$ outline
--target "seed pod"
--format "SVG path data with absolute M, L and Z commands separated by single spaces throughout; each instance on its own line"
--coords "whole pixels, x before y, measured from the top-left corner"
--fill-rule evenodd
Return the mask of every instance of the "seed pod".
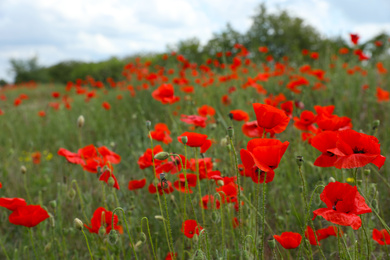
M 113 229 L 112 229 L 109 234 L 108 238 L 108 242 L 112 245 L 116 244 L 118 240 L 118 236 L 117 232 Z

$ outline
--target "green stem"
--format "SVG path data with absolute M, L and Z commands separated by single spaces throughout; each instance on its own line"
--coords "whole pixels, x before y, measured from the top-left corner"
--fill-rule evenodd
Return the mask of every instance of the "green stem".
M 224 222 L 223 207 L 222 198 L 220 194 L 220 193 L 216 193 L 214 196 L 214 203 L 216 203 L 216 195 L 218 194 L 218 195 L 220 199 L 220 206 L 221 222 L 221 232 L 222 236 L 221 253 L 226 248 L 225 241 L 225 229 Z M 223 192 L 222 190 L 221 192 Z
M 30 195 L 28 188 L 27 177 L 26 173 L 27 174 L 26 172 L 24 175 L 24 185 L 27 195 L 28 199 L 30 203 L 34 203 L 33 202 Z
M 264 259 L 264 249 L 265 231 L 265 223 L 266 205 L 266 195 L 267 191 L 266 178 L 267 174 L 265 171 L 264 175 L 263 190 L 263 200 L 262 209 L 263 213 L 262 224 L 261 244 L 261 259 Z
M 108 207 L 107 203 L 106 194 L 104 182 L 101 182 L 102 190 L 102 197 L 104 205 L 107 210 L 109 210 Z
M 132 240 L 129 229 L 128 224 L 126 219 L 126 215 L 124 209 L 120 207 L 118 207 L 114 209 L 112 213 L 112 229 L 114 229 L 114 221 L 115 211 L 117 210 L 121 210 L 123 214 L 123 219 L 125 223 L 127 233 L 128 233 L 129 238 L 131 247 L 132 247 L 133 251 L 134 254 L 136 259 L 138 259 Z
M 208 239 L 208 231 L 207 233 L 206 229 L 202 229 L 199 235 L 198 244 L 198 250 L 200 247 L 200 243 L 202 234 L 205 233 L 205 236 L 204 234 L 206 241 L 206 247 L 207 255 L 207 259 L 212 259 L 210 253 Z
M 10 259 L 7 253 L 3 243 L 1 239 L 0 240 L 0 246 L 2 247 L 5 257 L 6 255 L 7 260 L 11 260 Z
M 255 217 L 255 236 L 253 250 L 253 256 L 254 254 L 257 258 L 257 253 L 258 253 L 256 249 L 257 245 L 258 230 L 259 226 L 259 218 L 254 215 Z M 260 173 L 258 176 L 258 183 L 257 183 L 255 195 L 256 199 L 256 209 L 257 211 L 259 210 L 259 206 L 260 188 Z
M 28 228 L 30 236 L 30 240 L 32 241 L 30 241 L 33 248 L 34 254 L 36 259 L 39 259 L 37 254 L 34 242 L 34 240 L 31 228 Z
M 349 259 L 353 259 L 352 258 L 349 252 L 344 236 L 341 234 L 341 229 L 339 225 L 337 231 L 337 236 L 342 236 L 343 243 L 346 253 L 347 251 L 348 257 Z
M 197 157 L 197 153 L 198 151 L 196 147 L 194 148 L 195 152 L 195 156 L 196 168 L 196 172 L 198 184 L 198 188 L 200 203 L 202 203 L 202 202 L 201 183 L 200 182 L 199 162 Z M 203 222 L 203 227 L 206 227 L 206 225 L 204 209 L 205 208 L 201 207 L 202 218 Z M 203 162 L 205 163 L 204 160 Z M 187 179 L 186 182 L 187 184 Z
M 147 217 L 143 217 L 141 220 L 141 232 L 143 232 L 142 229 L 142 224 L 144 219 L 146 219 L 147 224 L 148 234 L 150 242 L 152 249 L 153 255 L 155 260 L 157 260 L 154 248 L 153 243 L 150 232 L 149 224 L 148 219 Z
M 73 181 L 72 179 L 71 186 L 74 184 L 76 188 L 77 193 L 80 201 L 80 205 L 83 215 L 85 219 L 85 221 L 88 221 L 88 219 L 85 212 L 84 201 L 83 203 L 82 195 L 79 188 L 77 181 L 77 180 L 74 179 Z
M 88 250 L 90 254 L 92 260 L 93 260 L 93 256 L 89 245 L 88 239 L 82 227 L 81 230 L 85 238 Z
M 174 246 L 173 242 L 171 226 L 170 221 L 169 213 L 167 203 L 165 192 L 163 190 L 163 195 L 165 206 L 166 213 L 167 219 L 168 229 L 170 242 L 171 246 L 171 251 L 169 252 L 174 252 Z M 175 257 L 173 254 L 173 258 L 175 259 Z

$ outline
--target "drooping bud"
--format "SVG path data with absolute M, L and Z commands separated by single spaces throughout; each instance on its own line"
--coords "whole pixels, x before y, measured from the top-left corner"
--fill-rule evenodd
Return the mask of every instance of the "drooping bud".
M 104 236 L 106 233 L 106 228 L 105 230 L 104 226 L 101 226 L 99 229 L 98 233 L 100 236 Z
M 22 165 L 20 169 L 22 174 L 25 174 L 27 171 L 26 167 L 23 165 Z
M 162 161 L 168 159 L 169 155 L 169 153 L 165 152 L 159 152 L 161 153 L 157 153 L 154 157 L 154 159 L 160 160 Z
M 57 205 L 56 200 L 53 200 L 49 202 L 49 205 L 53 208 L 55 209 Z
M 144 232 L 141 232 L 140 235 L 140 239 L 144 244 L 147 240 L 147 238 Z
M 77 120 L 77 125 L 80 129 L 81 128 L 84 126 L 85 120 L 84 116 L 82 115 L 80 115 Z
M 155 218 L 156 219 L 160 220 L 165 221 L 164 217 L 160 215 L 156 215 Z
M 147 120 L 146 122 L 146 126 L 149 131 L 151 130 L 151 121 Z
M 364 169 L 364 174 L 367 176 L 369 176 L 371 172 L 371 170 L 369 169 Z
M 276 239 L 269 239 L 268 242 L 269 247 L 272 249 L 274 249 L 276 245 L 275 240 Z
M 51 227 L 53 227 L 54 229 L 55 225 L 55 220 L 54 216 L 50 213 L 49 214 L 49 219 Z
M 79 230 L 81 231 L 83 228 L 83 223 L 80 219 L 76 218 L 74 220 L 74 227 Z
M 330 177 L 329 180 L 329 182 L 336 182 L 336 180 L 332 177 Z
M 224 181 L 222 180 L 218 180 L 217 182 L 218 186 L 224 186 Z
M 112 187 L 115 185 L 115 181 L 113 177 L 111 176 L 110 176 L 107 183 L 108 183 L 109 186 Z
M 297 156 L 296 158 L 296 162 L 299 168 L 300 167 L 301 167 L 304 161 L 303 156 Z
M 372 126 L 373 124 L 373 130 L 376 130 L 380 125 L 380 120 L 374 120 Z
M 108 239 L 109 243 L 112 245 L 116 244 L 118 240 L 118 236 L 117 232 L 113 229 L 112 229 L 109 234 Z M 100 230 L 99 231 L 100 233 Z
M 188 137 L 186 136 L 182 136 L 181 139 L 181 141 L 184 145 L 187 144 L 188 140 Z
M 227 133 L 230 138 L 233 138 L 234 132 L 234 128 L 232 127 L 228 127 L 227 129 Z
M 137 248 L 143 244 L 143 242 L 141 241 L 137 241 L 135 245 L 134 244 L 134 249 L 137 250 Z

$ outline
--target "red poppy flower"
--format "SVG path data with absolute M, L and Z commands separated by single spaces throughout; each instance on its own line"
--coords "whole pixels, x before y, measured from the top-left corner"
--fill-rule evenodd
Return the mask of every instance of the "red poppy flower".
M 43 117 L 47 116 L 46 115 L 46 112 L 42 110 L 38 112 L 38 116 Z
M 146 178 L 139 180 L 133 180 L 129 181 L 128 188 L 130 190 L 135 190 L 140 189 L 144 187 L 146 183 Z
M 232 182 L 228 183 L 223 185 L 223 186 L 216 188 L 216 190 L 219 194 L 220 193 L 222 199 L 222 203 L 227 203 L 236 202 L 237 200 L 238 189 L 238 185 Z
M 121 233 L 123 233 L 123 231 L 122 226 L 118 225 L 117 226 L 118 220 L 118 216 L 114 214 L 114 224 L 113 226 L 112 223 L 112 211 L 107 211 L 104 207 L 100 207 L 95 210 L 95 211 L 91 220 L 91 226 L 89 226 L 85 224 L 83 225 L 91 232 L 89 233 L 94 233 L 99 234 L 99 229 L 103 226 L 105 229 L 107 235 L 111 230 L 114 225 L 114 229 L 117 230 Z M 102 216 L 104 217 L 102 220 Z
M 318 150 L 322 152 L 322 154 L 318 157 L 314 163 L 315 166 L 324 167 L 332 167 L 337 159 L 337 156 L 332 152 L 330 152 L 330 150 L 336 147 L 336 143 L 338 139 L 338 135 L 337 132 L 331 131 L 326 131 L 319 134 L 312 138 L 310 144 Z
M 152 97 L 163 104 L 172 104 L 180 100 L 180 97 L 174 96 L 174 89 L 172 85 L 170 84 L 162 84 L 162 85 L 152 92 Z
M 258 48 L 259 52 L 266 53 L 268 52 L 268 48 L 265 46 L 261 46 Z
M 15 107 L 20 105 L 22 102 L 22 100 L 20 98 L 16 98 L 14 101 L 14 105 Z
M 310 54 L 310 58 L 315 59 L 315 60 L 319 58 L 319 53 L 317 52 L 313 52 Z
M 27 204 L 25 200 L 21 198 L 0 198 L 0 207 L 3 207 L 8 209 L 12 211 L 17 210 L 15 209 L 22 206 L 26 206 Z
M 49 218 L 49 215 L 46 210 L 45 210 L 39 205 L 28 205 L 24 206 L 20 206 L 15 209 L 9 216 L 9 222 L 15 225 L 20 225 L 28 227 L 33 227 L 37 225 L 48 218 Z
M 192 195 L 193 191 L 192 192 L 191 187 L 196 187 L 197 181 L 197 175 L 188 173 L 186 174 L 188 186 L 188 191 L 186 190 L 185 183 L 185 177 L 183 173 L 178 175 L 179 179 L 180 180 L 175 181 L 174 184 L 175 189 L 183 193 L 191 193 Z
M 176 253 L 168 252 L 166 257 L 165 260 L 170 260 L 177 259 L 177 255 L 179 254 Z
M 34 164 L 40 164 L 41 160 L 41 154 L 38 150 L 37 152 L 35 152 L 31 154 L 32 160 Z
M 350 38 L 352 43 L 355 45 L 359 44 L 358 43 L 359 38 L 360 38 L 358 34 L 350 34 Z
M 207 118 L 205 117 L 194 115 L 183 115 L 182 113 L 180 121 L 181 119 L 181 121 L 186 123 L 189 124 L 199 127 L 205 128 L 206 126 L 206 122 Z
M 181 137 L 186 136 L 187 136 L 188 140 L 186 144 L 187 146 L 194 147 L 201 147 L 205 142 L 208 136 L 207 135 L 191 132 L 184 132 L 183 134 L 178 137 L 177 138 L 180 143 L 182 143 Z
M 104 160 L 114 164 L 116 164 L 120 163 L 121 159 L 120 155 L 117 154 L 111 151 L 106 147 L 104 146 L 100 146 L 102 147 L 97 148 L 97 151 L 101 157 L 103 157 Z
M 202 201 L 200 202 L 200 206 L 204 209 L 219 209 L 220 207 L 220 201 L 215 199 L 213 195 L 206 195 L 202 197 Z
M 213 169 L 213 164 L 211 158 L 207 157 L 207 158 L 198 159 L 197 161 L 194 159 L 190 159 L 190 167 L 191 171 L 196 172 L 197 166 L 198 168 L 199 174 L 200 181 L 201 180 L 207 178 L 207 173 Z M 198 164 L 198 166 L 196 165 Z
M 108 102 L 107 103 L 106 101 L 102 103 L 102 107 L 106 110 L 110 110 L 111 106 Z
M 152 149 L 148 148 L 142 156 L 141 155 L 137 162 L 140 168 L 140 169 L 144 169 L 153 166 L 153 156 L 163 151 L 162 147 L 160 145 L 156 145 L 153 149 L 153 152 Z M 155 159 L 154 162 L 156 167 L 165 161 L 156 160 Z
M 156 172 L 158 175 L 162 173 L 162 172 L 174 174 L 181 171 L 182 169 L 182 164 L 183 162 L 183 167 L 187 169 L 189 168 L 189 164 L 188 160 L 182 155 L 178 155 L 181 157 L 179 158 L 176 156 L 171 156 L 171 160 L 156 167 Z
M 249 117 L 248 113 L 244 112 L 246 111 L 240 110 L 231 110 L 229 114 L 229 116 L 232 120 L 241 121 L 245 121 L 245 122 L 249 121 Z
M 232 101 L 231 100 L 228 95 L 223 95 L 221 99 L 222 104 L 226 106 L 230 105 Z
M 352 128 L 352 126 L 351 119 L 347 117 L 343 116 L 344 117 L 340 117 L 336 115 L 328 115 L 330 116 L 322 115 L 323 116 L 318 115 L 317 118 L 316 122 L 319 128 L 324 131 L 328 130 L 331 131 L 343 130 Z
M 257 121 L 250 121 L 252 122 L 247 122 L 243 124 L 242 129 L 242 131 L 244 134 L 245 135 L 252 138 L 259 137 L 261 138 L 263 134 L 264 130 L 263 128 L 258 127 L 258 125 Z
M 52 92 L 52 97 L 55 98 L 59 98 L 60 97 L 60 93 L 58 92 Z
M 287 101 L 281 104 L 281 109 L 285 112 L 287 116 L 291 118 L 292 117 L 293 109 L 294 104 L 293 101 Z
M 375 229 L 373 229 L 372 236 L 373 239 L 381 245 L 389 245 L 390 243 L 390 235 L 386 230 L 386 229 L 381 230 Z
M 198 224 L 196 220 L 190 220 L 192 219 L 188 220 L 187 220 L 182 223 L 182 227 L 181 232 L 183 232 L 186 237 L 191 238 L 196 234 L 199 236 L 201 230 L 203 230 L 203 228 L 199 225 Z
M 198 108 L 198 110 L 197 110 L 199 115 L 203 117 L 212 116 L 216 115 L 215 114 L 215 109 L 213 107 L 206 105 L 201 106 L 203 107 Z
M 273 236 L 275 240 L 279 242 L 285 249 L 292 249 L 296 248 L 300 245 L 302 238 L 302 237 L 299 233 L 289 232 L 284 232 L 279 236 L 280 235 L 275 235 Z
M 237 218 L 238 217 L 234 217 L 232 220 L 232 224 L 234 229 L 238 227 L 239 226 L 239 222 Z
M 377 101 L 380 102 L 385 102 L 390 101 L 390 95 L 389 91 L 387 91 L 379 87 L 376 88 L 376 93 Z
M 241 149 L 240 153 L 241 155 L 241 159 L 243 163 L 245 168 L 251 169 L 255 166 L 261 170 L 267 172 L 271 171 L 277 168 L 281 159 L 285 152 L 289 144 L 288 140 L 283 143 L 279 140 L 275 139 L 261 138 L 259 139 L 253 139 L 248 142 L 247 146 L 247 150 Z
M 170 137 L 170 133 L 171 133 L 166 124 L 162 123 L 157 123 L 154 128 L 154 131 L 151 131 L 151 135 L 152 139 L 168 144 L 172 142 L 172 138 Z
M 316 121 L 316 116 L 313 112 L 305 110 L 301 113 L 300 118 L 296 117 L 293 118 L 295 122 L 294 121 L 294 125 L 297 129 L 305 131 L 314 131 L 316 130 L 316 126 L 315 128 L 314 124 Z
M 164 192 L 164 193 L 169 194 L 173 192 L 174 190 L 170 181 L 167 181 L 168 186 L 166 188 L 164 185 L 164 189 L 162 188 L 161 183 L 158 183 L 157 188 L 156 190 L 156 186 L 152 183 L 150 184 L 148 188 L 149 193 L 153 194 L 157 192 L 158 189 L 158 191 L 160 196 L 163 195 L 163 190 Z
M 290 118 L 286 115 L 284 111 L 269 105 L 254 103 L 253 106 L 258 124 L 258 126 L 264 128 L 268 131 L 274 133 L 279 133 L 283 132 L 286 128 L 289 122 Z
M 305 236 L 309 241 L 311 245 L 317 245 L 317 243 L 318 241 L 318 245 L 320 245 L 320 241 L 330 236 L 337 236 L 337 227 L 331 226 L 321 229 L 318 230 L 314 233 L 313 229 L 309 226 L 308 225 L 305 231 Z M 317 236 L 317 240 L 316 242 L 315 234 Z M 342 236 L 343 232 L 340 230 L 341 231 L 340 233 Z
M 113 170 L 113 168 L 110 164 L 110 170 L 106 170 L 100 175 L 99 180 L 99 181 L 103 181 L 107 183 L 108 185 L 108 181 L 110 177 L 112 177 L 114 181 L 114 185 L 111 187 L 118 189 L 118 190 L 120 189 L 119 186 L 118 182 L 115 176 L 112 172 Z
M 211 147 L 212 143 L 212 141 L 208 139 L 206 139 L 206 141 L 204 143 L 200 148 L 200 153 L 206 153 L 209 148 Z
M 320 196 L 321 200 L 327 205 L 327 208 L 321 208 L 313 211 L 313 220 L 319 215 L 325 218 L 326 220 L 338 225 L 350 226 L 356 230 L 360 228 L 361 224 L 361 219 L 358 215 L 372 212 L 365 202 L 365 200 L 359 193 L 356 186 L 352 186 L 347 183 L 331 182 L 324 189 Z
M 57 153 L 58 155 L 63 156 L 66 158 L 69 163 L 78 164 L 84 164 L 84 160 L 82 159 L 78 153 L 73 153 L 63 148 L 60 148 Z

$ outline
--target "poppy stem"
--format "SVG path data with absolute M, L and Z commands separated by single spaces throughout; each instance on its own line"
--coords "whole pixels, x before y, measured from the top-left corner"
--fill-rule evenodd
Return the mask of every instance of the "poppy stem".
M 155 260 L 157 260 L 153 244 L 153 241 L 150 233 L 149 222 L 147 217 L 144 217 L 141 219 L 141 232 L 144 232 L 142 231 L 143 227 L 142 229 L 143 225 L 142 224 L 143 224 L 143 220 L 145 219 L 147 224 L 148 234 L 150 242 L 152 249 L 153 255 Z
M 102 197 L 105 208 L 108 209 L 106 197 L 106 193 L 105 189 L 104 182 L 101 182 L 102 190 Z
M 204 235 L 206 240 L 205 243 L 206 243 L 207 259 L 212 259 L 210 255 L 209 245 L 208 240 L 208 231 L 207 233 L 206 229 L 202 229 L 199 235 L 198 244 L 198 250 L 200 247 L 200 243 L 202 234 L 205 233 L 205 235 Z
M 256 217 L 256 213 L 255 216 L 255 236 L 253 250 L 254 251 L 253 253 L 257 258 L 258 251 L 256 250 L 257 244 L 258 231 L 259 223 L 259 219 L 260 218 Z M 255 201 L 256 205 L 256 209 L 257 211 L 259 210 L 259 206 L 260 188 L 260 179 L 261 177 L 259 173 L 258 178 L 258 183 L 257 183 L 255 195 L 256 199 Z
M 34 240 L 31 228 L 28 228 L 30 236 L 31 244 L 33 248 L 34 254 L 36 259 L 39 259 L 37 254 L 34 242 Z
M 197 157 L 197 153 L 198 153 L 197 147 L 194 148 L 195 154 L 196 169 L 197 177 L 198 187 L 200 203 L 202 203 L 202 197 L 201 188 L 200 177 L 199 162 Z M 206 225 L 204 209 L 205 208 L 201 207 L 202 218 L 203 222 L 203 227 L 206 227 Z M 205 164 L 207 164 L 204 161 L 202 162 Z M 187 184 L 187 179 L 186 182 Z M 207 175 L 207 172 L 206 173 Z
M 77 180 L 74 179 L 73 181 L 72 179 L 71 186 L 74 184 L 76 188 L 77 193 L 80 201 L 80 206 L 86 222 L 87 220 L 88 222 L 88 219 L 85 212 L 84 204 L 81 194 L 77 181 Z
M 178 157 L 180 161 L 181 167 L 183 170 L 183 172 L 185 180 L 185 184 L 184 201 L 183 214 L 184 222 L 187 218 L 186 211 L 186 203 L 187 191 L 189 190 L 187 178 L 186 173 L 186 166 L 185 168 L 181 156 L 177 154 L 169 154 L 172 156 L 176 156 Z M 185 154 L 186 152 L 186 145 L 185 147 Z M 179 170 L 178 171 L 179 173 Z
M 136 259 L 138 259 L 136 252 L 135 253 L 135 248 L 133 244 L 129 229 L 128 227 L 128 223 L 127 223 L 125 211 L 120 207 L 118 207 L 114 209 L 112 213 L 112 223 L 111 221 L 112 229 L 116 228 L 115 227 L 114 222 L 115 211 L 117 210 L 121 210 L 123 215 L 123 219 L 125 223 L 127 233 L 128 233 L 129 238 L 131 247 L 132 247 L 133 251 L 134 254 Z
M 266 201 L 267 185 L 265 181 L 267 176 L 267 175 L 266 171 L 264 174 L 263 191 L 263 199 L 262 210 L 263 214 L 262 221 L 262 225 L 261 242 L 261 259 L 264 259 L 264 250 L 265 232 L 265 223 L 266 205 Z
M 389 259 L 390 259 L 387 245 L 386 240 L 385 238 L 384 241 L 385 244 L 384 245 L 386 253 L 386 258 Z
M 340 226 L 338 226 L 337 235 L 338 236 L 342 236 L 343 244 L 346 252 L 347 252 L 349 259 L 353 260 L 351 259 L 353 259 L 352 256 L 351 256 L 349 251 L 344 237 L 342 233 L 341 234 L 341 230 Z
M 224 222 L 223 207 L 223 203 L 222 198 L 219 192 L 217 192 L 214 197 L 215 199 L 214 198 L 215 203 L 217 202 L 216 197 L 216 195 L 218 195 L 220 199 L 220 206 L 221 222 L 222 241 L 221 248 L 221 253 L 226 248 L 225 243 L 225 231 Z M 222 190 L 221 192 L 223 192 Z
M 11 260 L 10 259 L 7 253 L 3 243 L 1 239 L 0 240 L 0 245 L 3 250 L 5 257 L 6 255 L 7 260 Z
M 168 231 L 171 247 L 171 251 L 169 252 L 174 252 L 174 246 L 173 242 L 172 233 L 171 227 L 169 214 L 168 209 L 166 197 L 164 190 L 163 191 L 163 195 L 164 199 L 165 207 L 167 218 Z M 173 255 L 173 259 L 176 259 L 175 255 L 174 257 Z
M 27 177 L 27 173 L 25 173 L 24 176 L 24 184 L 28 199 L 30 203 L 34 203 L 33 202 L 30 195 L 28 188 Z
M 82 232 L 85 238 L 88 250 L 90 254 L 92 260 L 93 260 L 93 256 L 89 245 L 88 239 L 83 229 L 81 229 Z

